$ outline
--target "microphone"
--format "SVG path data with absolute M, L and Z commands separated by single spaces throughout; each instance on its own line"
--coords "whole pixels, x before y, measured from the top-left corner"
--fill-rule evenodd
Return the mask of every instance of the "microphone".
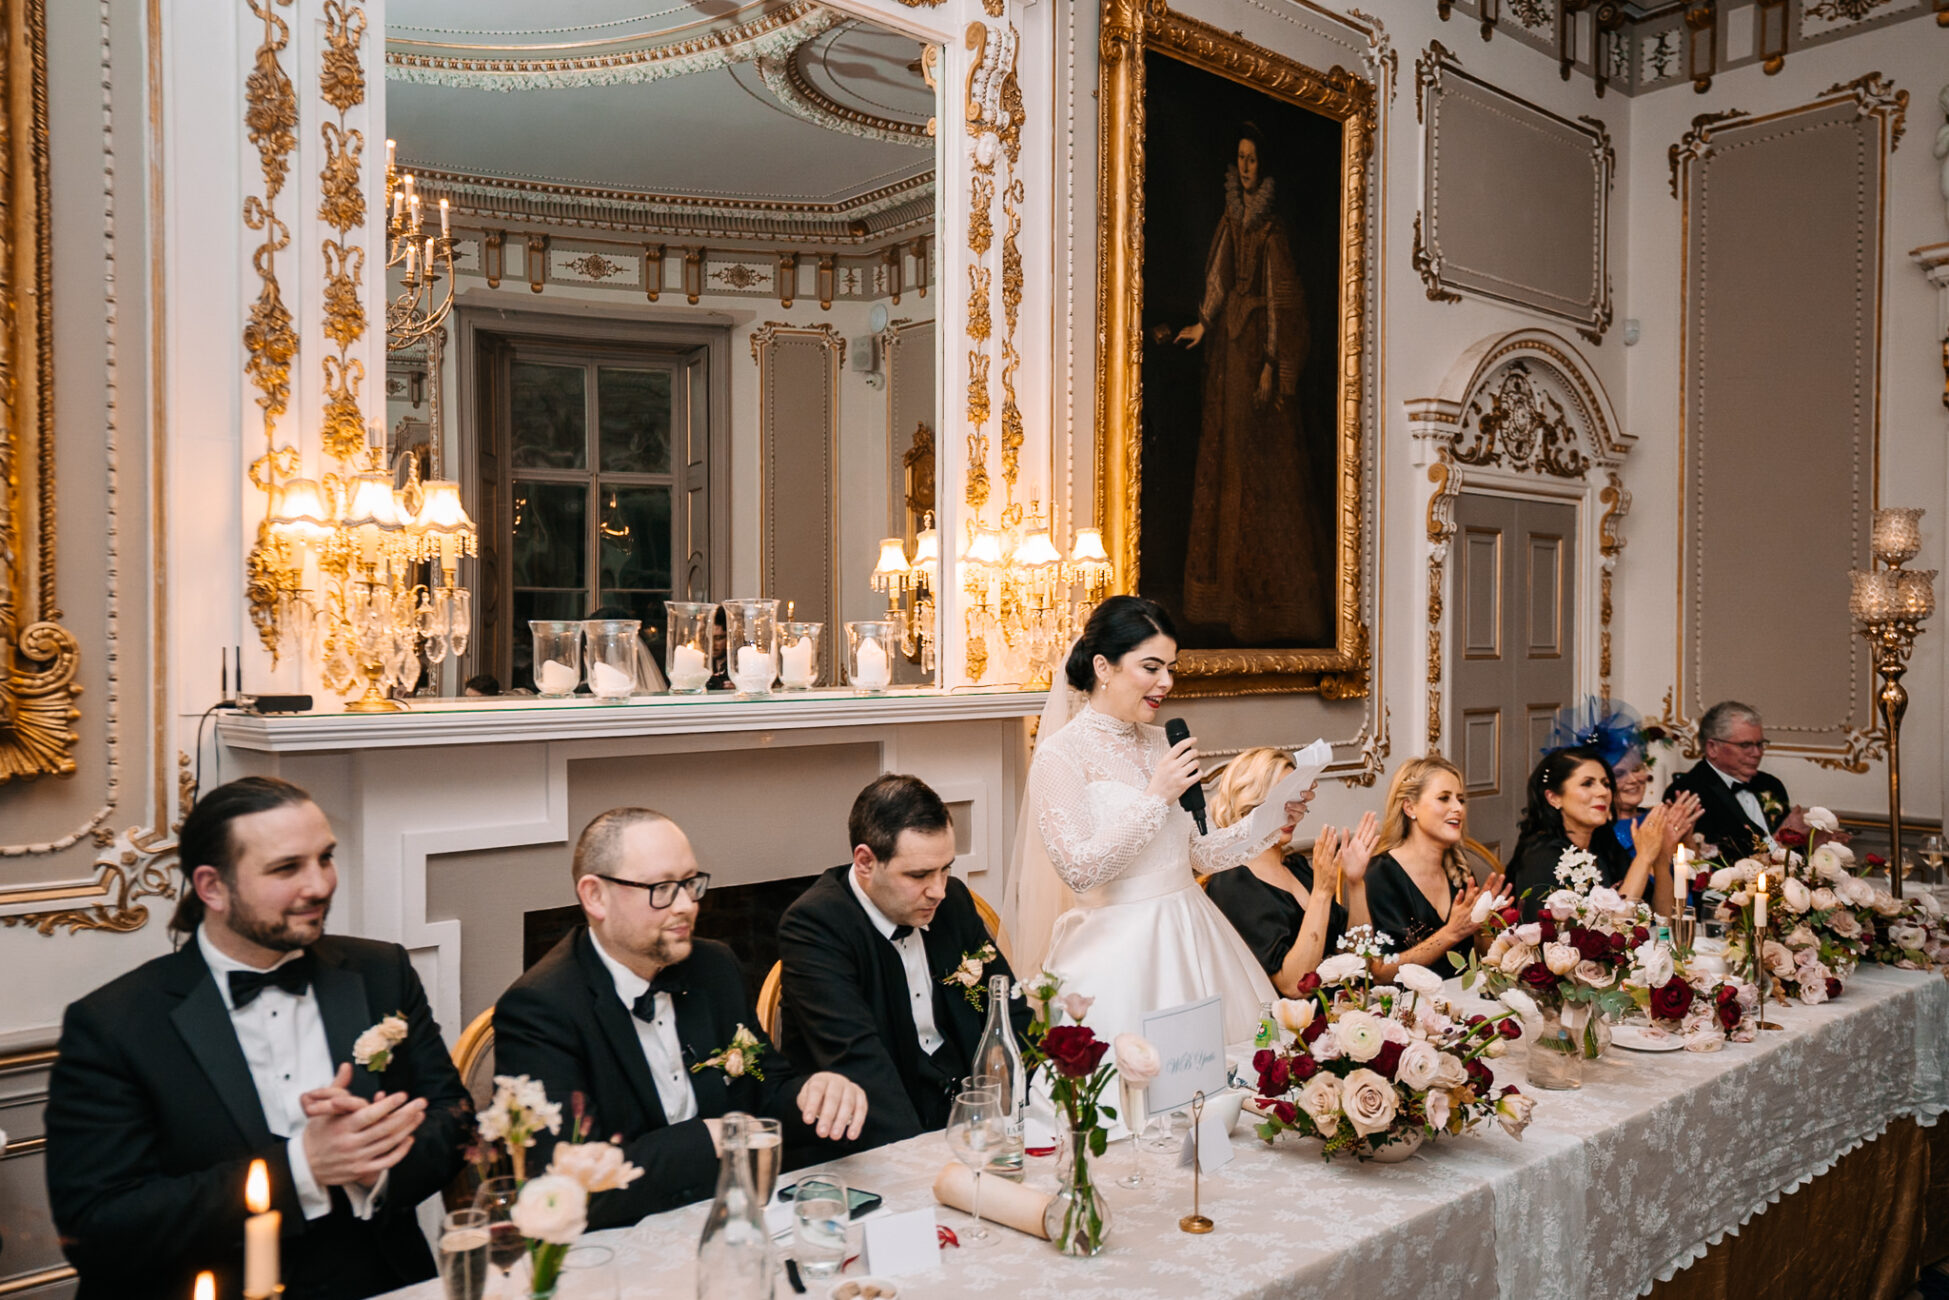
M 1200 834 L 1208 834 L 1205 795 L 1201 785 L 1195 782 L 1179 795 L 1179 805 L 1193 816 Z M 1188 724 L 1180 717 L 1173 717 L 1164 722 L 1167 742 L 1174 747 L 1191 736 Z

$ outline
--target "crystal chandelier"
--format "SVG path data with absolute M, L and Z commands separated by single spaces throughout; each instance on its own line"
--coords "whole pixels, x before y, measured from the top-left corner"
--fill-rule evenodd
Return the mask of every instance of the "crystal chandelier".
M 931 677 L 936 668 L 935 592 L 937 588 L 940 556 L 939 536 L 931 510 L 925 514 L 922 529 L 917 533 L 913 555 L 910 561 L 901 537 L 882 538 L 879 558 L 871 577 L 872 588 L 888 596 L 887 619 L 901 629 L 900 651 Z
M 999 530 L 971 521 L 960 557 L 964 592 L 971 598 L 966 617 L 969 640 L 997 636 L 1010 653 L 1021 656 L 1026 680 L 1035 689 L 1047 689 L 1060 667 L 1059 659 L 1098 603 L 1107 595 L 1113 570 L 1098 528 L 1077 529 L 1067 558 L 1059 550 L 1034 498 L 1024 521 L 1018 505 L 1012 509 L 1016 517 Z

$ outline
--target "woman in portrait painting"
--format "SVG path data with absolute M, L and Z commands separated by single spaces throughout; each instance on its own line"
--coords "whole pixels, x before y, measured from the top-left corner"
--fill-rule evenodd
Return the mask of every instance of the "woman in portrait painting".
M 1335 557 L 1307 508 L 1302 418 L 1296 395 L 1309 344 L 1306 302 L 1286 230 L 1275 208 L 1275 178 L 1264 173 L 1264 139 L 1255 124 L 1241 123 L 1234 162 L 1227 171 L 1225 211 L 1209 246 L 1198 322 L 1178 331 L 1176 342 L 1204 351 L 1202 418 L 1191 507 L 1183 605 L 1188 623 L 1223 627 L 1247 646 L 1326 646 L 1334 641 L 1332 589 Z

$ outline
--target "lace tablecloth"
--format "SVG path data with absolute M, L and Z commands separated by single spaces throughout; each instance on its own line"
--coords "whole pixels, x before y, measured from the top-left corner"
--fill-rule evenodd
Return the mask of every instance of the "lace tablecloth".
M 1401 1164 L 1326 1164 L 1299 1142 L 1267 1148 L 1241 1123 L 1233 1163 L 1203 1181 L 1203 1209 L 1217 1230 L 1201 1238 L 1180 1233 L 1177 1219 L 1190 1211 L 1190 1177 L 1153 1152 L 1141 1153 L 1151 1186 L 1135 1191 L 1110 1185 L 1131 1167 L 1129 1144 L 1117 1143 L 1098 1164 L 1113 1216 L 1106 1252 L 1091 1261 L 1062 1258 L 1046 1243 L 999 1228 L 1003 1242 L 987 1251 L 946 1250 L 940 1271 L 901 1280 L 901 1296 L 990 1300 L 1181 1300 L 1185 1297 L 1295 1297 L 1358 1293 L 1370 1300 L 1430 1300 L 1434 1297 L 1633 1297 L 1669 1277 L 1762 1210 L 1904 1115 L 1928 1124 L 1949 1107 L 1949 982 L 1938 975 L 1864 966 L 1839 1000 L 1818 1007 L 1774 1006 L 1768 1015 L 1784 1029 L 1715 1053 L 1639 1054 L 1616 1048 L 1588 1069 L 1581 1092 L 1537 1092 L 1534 1122 L 1520 1143 L 1496 1129 L 1480 1136 L 1442 1140 Z M 623 1300 L 686 1300 L 695 1294 L 694 1255 L 705 1204 L 652 1217 L 632 1229 L 590 1235 L 615 1250 Z M 891 1211 L 931 1205 L 931 1180 L 951 1155 L 937 1134 L 849 1158 L 832 1167 L 853 1185 L 881 1193 Z M 1498 1076 L 1524 1086 L 1521 1048 L 1496 1063 Z M 1053 1161 L 1030 1160 L 1029 1184 L 1053 1189 Z M 438 1300 L 438 1282 L 397 1293 L 413 1300 Z M 961 1229 L 968 1216 L 937 1206 L 940 1221 Z

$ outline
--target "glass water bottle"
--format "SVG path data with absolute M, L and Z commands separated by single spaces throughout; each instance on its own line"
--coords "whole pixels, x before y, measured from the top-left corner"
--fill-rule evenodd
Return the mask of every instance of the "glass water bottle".
M 1008 1122 L 1005 1139 L 994 1146 L 985 1172 L 1020 1182 L 1024 1168 L 1024 1118 L 1027 1102 L 1027 1079 L 1009 1013 L 1010 977 L 998 974 L 991 977 L 988 986 L 987 1022 L 972 1061 L 971 1077 L 986 1086 L 993 1086 L 1008 1103 Z
M 765 1219 L 765 1206 L 758 1201 L 746 1152 L 746 1114 L 730 1111 L 721 1120 L 721 1164 L 715 1199 L 707 1216 L 698 1247 L 696 1300 L 771 1300 L 774 1293 L 774 1257 Z

